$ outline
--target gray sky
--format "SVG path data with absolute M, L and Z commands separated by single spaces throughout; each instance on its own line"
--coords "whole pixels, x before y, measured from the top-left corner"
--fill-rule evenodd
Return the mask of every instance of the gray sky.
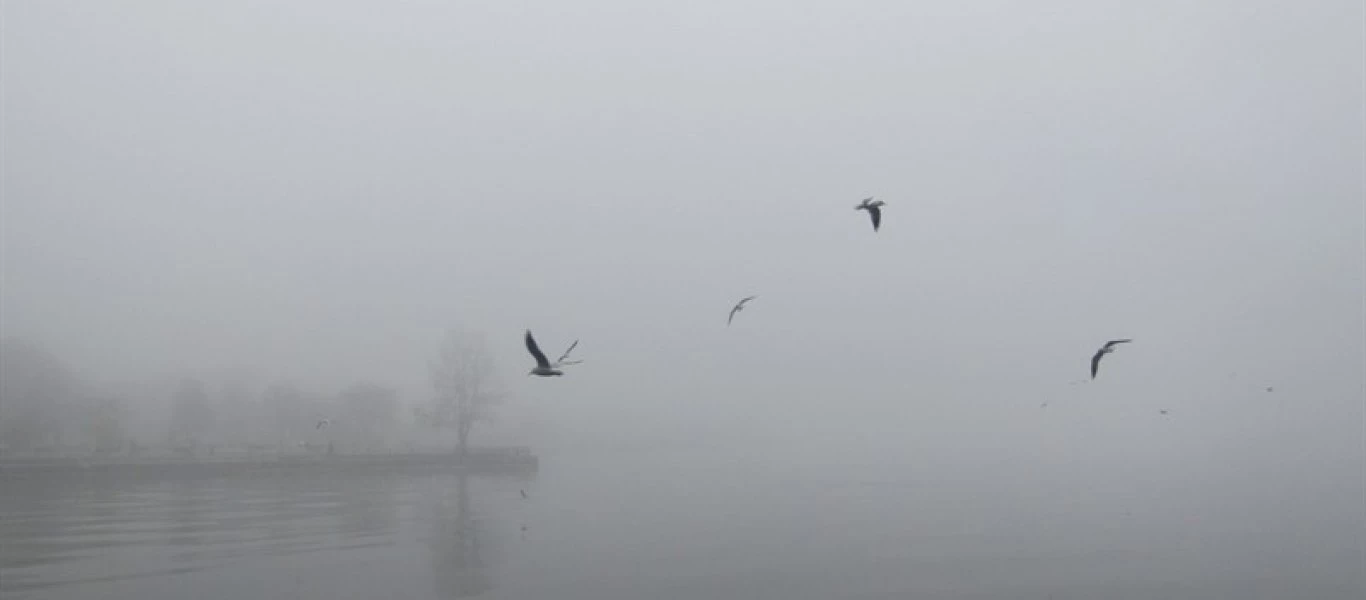
M 932 448 L 967 429 L 1028 437 L 1010 422 L 1048 398 L 1078 405 L 1085 438 L 1141 442 L 1149 433 L 1117 418 L 1167 406 L 1202 415 L 1240 442 L 1290 418 L 1337 457 L 1360 457 L 1363 377 L 1363 8 L 1359 1 L 1055 2 L 515 2 L 46 2 L 3 2 L 3 247 L 3 333 L 39 340 L 83 372 L 117 381 L 240 366 L 328 390 L 365 378 L 401 385 L 408 402 L 427 398 L 426 364 L 446 327 L 464 325 L 488 333 L 510 393 L 570 435 L 603 428 L 678 436 L 705 430 L 831 435 Z M 580 337 L 582 364 L 560 380 L 527 379 L 521 331 L 529 326 L 551 353 Z M 1074 387 L 1096 346 L 1116 336 L 1137 340 L 1106 360 L 1100 383 Z M 888 201 L 880 234 L 852 206 L 868 194 Z M 1300 417 L 1249 393 L 1266 384 L 1292 395 Z M 761 296 L 726 329 L 728 306 L 748 293 Z

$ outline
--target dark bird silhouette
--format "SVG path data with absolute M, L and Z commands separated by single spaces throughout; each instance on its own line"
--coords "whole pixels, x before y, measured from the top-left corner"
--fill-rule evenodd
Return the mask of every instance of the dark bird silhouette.
M 856 210 L 864 210 L 868 211 L 875 232 L 879 230 L 881 218 L 881 207 L 885 205 L 885 202 L 868 197 L 863 200 L 860 204 L 856 206 Z
M 563 366 L 577 364 L 583 361 L 571 361 L 565 360 L 578 343 L 576 339 L 571 345 L 554 363 L 550 363 L 540 348 L 531 333 L 528 329 L 525 334 L 525 343 L 529 352 L 537 362 L 536 367 L 529 371 L 528 375 L 535 375 L 544 377 L 551 376 L 562 376 L 563 372 L 558 368 Z
M 727 324 L 730 325 L 736 313 L 742 311 L 747 303 L 757 297 L 757 295 L 751 295 L 740 300 L 730 311 Z
M 1109 341 L 1094 354 L 1091 360 L 1091 379 L 1094 379 L 1097 375 L 1099 364 L 1103 356 L 1113 352 L 1114 348 L 1117 344 L 1128 343 L 1133 340 L 1128 339 L 1122 339 L 1118 340 L 1113 340 Z
M 527 493 L 523 490 L 519 490 L 520 494 L 523 499 L 527 499 L 528 497 Z

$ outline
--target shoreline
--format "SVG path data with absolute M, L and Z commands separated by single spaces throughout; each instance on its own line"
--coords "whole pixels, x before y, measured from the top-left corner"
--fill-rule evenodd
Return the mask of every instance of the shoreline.
M 218 475 L 303 469 L 329 470 L 367 467 L 457 469 L 480 473 L 534 473 L 538 468 L 539 458 L 524 449 L 471 449 L 462 459 L 452 452 L 415 452 L 375 454 L 300 454 L 204 457 L 10 457 L 0 458 L 0 478 L 21 478 L 48 475 L 134 474 L 164 476 L 202 475 Z

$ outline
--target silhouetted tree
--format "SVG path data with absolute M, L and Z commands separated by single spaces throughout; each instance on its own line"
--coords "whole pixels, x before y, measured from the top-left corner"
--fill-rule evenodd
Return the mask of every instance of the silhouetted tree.
M 347 429 L 356 432 L 367 444 L 376 441 L 382 432 L 393 426 L 398 408 L 398 398 L 395 389 L 373 383 L 362 382 L 351 385 L 339 394 L 340 407 L 343 412 L 343 419 Z
M 502 396 L 491 389 L 496 372 L 486 339 L 481 333 L 465 330 L 452 330 L 447 332 L 436 359 L 430 366 L 435 395 L 428 418 L 437 426 L 455 427 L 457 435 L 457 451 L 463 457 L 467 449 L 470 433 L 477 423 L 491 419 L 494 406 L 501 402 Z
M 96 399 L 90 403 L 90 435 L 96 452 L 103 453 L 116 452 L 124 448 L 126 437 L 125 429 L 123 424 L 127 411 L 121 400 L 112 398 Z
M 173 439 L 177 437 L 184 439 L 193 440 L 212 429 L 214 414 L 209 402 L 204 383 L 194 379 L 183 379 L 172 398 L 171 426 Z
M 250 441 L 251 422 L 258 407 L 253 399 L 254 377 L 250 371 L 240 368 L 233 368 L 222 372 L 215 396 L 211 405 L 215 413 L 215 428 L 223 440 L 233 443 L 246 443 Z
M 17 339 L 8 338 L 0 341 L 0 441 L 12 449 L 21 450 L 45 444 L 60 443 L 63 415 L 68 408 L 77 384 L 75 378 L 57 358 L 37 345 Z
M 273 384 L 264 391 L 262 401 L 266 408 L 274 417 L 277 438 L 282 443 L 288 439 L 292 439 L 301 428 L 308 426 L 307 403 L 303 395 L 297 387 L 292 384 L 282 382 Z

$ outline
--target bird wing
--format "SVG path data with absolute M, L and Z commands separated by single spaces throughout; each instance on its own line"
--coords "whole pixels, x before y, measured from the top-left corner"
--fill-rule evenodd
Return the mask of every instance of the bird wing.
M 742 310 L 747 303 L 757 297 L 757 295 L 751 295 L 740 300 L 731 310 L 728 319 L 728 326 L 736 313 Z
M 862 200 L 860 204 L 856 206 L 856 210 L 865 209 L 873 199 L 873 197 L 869 197 Z
M 577 338 L 566 351 L 557 359 L 556 364 L 575 364 L 573 363 L 566 363 L 565 360 L 576 346 L 577 346 L 578 342 Z
M 1093 356 L 1091 360 L 1091 378 L 1094 379 L 1098 371 L 1098 366 L 1100 361 L 1104 354 L 1104 351 L 1097 351 Z
M 873 226 L 875 231 L 879 230 L 881 217 L 881 212 L 878 207 L 870 205 L 867 209 L 870 214 Z
M 1113 340 L 1109 341 L 1105 344 L 1104 348 L 1109 348 L 1115 345 L 1123 343 L 1128 343 L 1132 341 L 1131 339 L 1120 339 L 1118 340 Z
M 744 309 L 744 303 L 751 301 L 751 299 L 758 298 L 757 295 L 747 295 L 747 297 L 741 298 L 739 302 L 736 302 L 734 308 L 731 308 L 731 316 L 725 318 L 725 324 L 729 325 L 733 321 L 735 320 L 735 313 L 737 313 Z
M 527 329 L 525 336 L 525 343 L 528 350 L 536 360 L 538 367 L 543 368 L 549 368 L 549 362 L 544 354 L 539 348 L 530 331 Z

